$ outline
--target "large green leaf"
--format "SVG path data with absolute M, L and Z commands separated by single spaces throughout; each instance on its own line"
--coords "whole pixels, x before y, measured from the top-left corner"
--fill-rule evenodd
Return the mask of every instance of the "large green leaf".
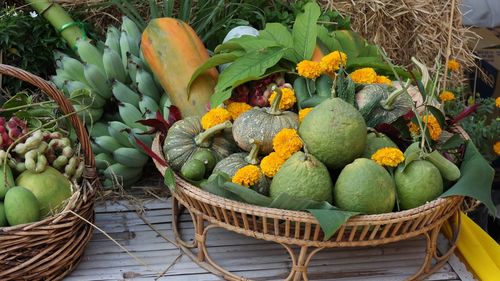
M 243 201 L 238 196 L 233 193 L 228 191 L 224 186 L 225 183 L 230 180 L 230 178 L 227 174 L 223 173 L 215 173 L 217 174 L 212 174 L 208 179 L 207 181 L 201 183 L 200 186 L 202 189 L 213 194 L 229 199 L 235 200 L 238 201 Z
M 241 198 L 241 200 L 247 203 L 259 206 L 263 206 L 266 207 L 270 205 L 271 201 L 272 201 L 270 197 L 265 196 L 251 189 L 238 184 L 234 183 L 228 181 L 224 183 L 224 187 L 225 187 L 227 191 L 234 193 L 237 196 Z
M 304 13 L 297 15 L 293 28 L 292 32 L 293 38 L 294 48 L 298 55 L 300 60 L 310 60 L 312 56 L 315 47 L 317 34 L 317 21 L 321 13 L 320 8 L 316 2 L 310 2 L 304 6 Z
M 284 58 L 291 61 L 296 63 L 299 61 L 299 57 L 293 48 L 293 40 L 292 35 L 285 25 L 278 23 L 269 23 L 265 25 L 265 29 L 260 31 L 259 36 L 261 38 L 277 42 L 280 45 L 286 48 L 291 48 L 285 53 Z
M 215 89 L 215 93 L 211 97 L 211 106 L 215 107 L 222 103 L 226 99 L 228 98 L 228 93 L 231 89 L 248 81 L 255 80 L 265 74 L 268 69 L 276 65 L 283 56 L 287 49 L 280 47 L 271 47 L 256 50 L 245 55 L 237 59 L 227 68 L 221 74 Z
M 211 57 L 202 65 L 194 72 L 188 84 L 188 89 L 190 89 L 191 85 L 199 76 L 200 75 L 206 71 L 211 68 L 225 63 L 229 63 L 235 60 L 243 55 L 245 53 L 242 51 L 234 51 L 230 53 L 225 53 L 217 54 Z
M 231 52 L 237 50 L 243 50 L 246 52 L 251 52 L 259 49 L 278 46 L 281 44 L 279 42 L 274 40 L 275 39 L 270 39 L 258 37 L 247 35 L 240 36 L 242 37 L 232 39 L 220 45 L 215 48 L 214 53 L 219 54 L 217 53 Z
M 176 182 L 174 174 L 171 168 L 167 167 L 167 168 L 165 171 L 164 179 L 164 183 L 169 189 L 171 193 L 174 193 L 176 190 Z
M 331 209 L 336 208 L 326 201 L 320 202 L 308 199 L 295 197 L 287 193 L 281 193 L 272 201 L 269 207 L 273 208 L 293 210 L 319 209 Z
M 491 197 L 491 191 L 494 175 L 494 170 L 479 152 L 472 141 L 468 141 L 464 158 L 460 168 L 461 176 L 459 180 L 447 191 L 439 197 L 445 197 L 457 195 L 466 196 L 476 199 L 485 204 L 491 214 L 495 217 L 496 209 Z
M 354 216 L 360 214 L 355 212 L 349 212 L 336 209 L 307 209 L 318 221 L 324 233 L 324 240 L 330 239 L 337 231 L 348 219 Z

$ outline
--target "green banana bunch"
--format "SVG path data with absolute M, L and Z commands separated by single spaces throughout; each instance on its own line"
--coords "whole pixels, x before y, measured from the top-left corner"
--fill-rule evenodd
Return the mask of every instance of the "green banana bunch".
M 79 59 L 55 51 L 54 56 L 57 66 L 56 75 L 52 77 L 52 82 L 60 89 L 73 104 L 79 116 L 86 124 L 91 137 L 91 145 L 96 157 L 96 164 L 98 169 L 105 178 L 104 183 L 114 182 L 118 181 L 121 185 L 130 185 L 139 179 L 149 158 L 136 142 L 135 137 L 150 146 L 152 141 L 152 136 L 140 134 L 149 128 L 136 121 L 144 119 L 155 118 L 158 110 L 168 119 L 170 101 L 144 59 L 140 49 L 141 31 L 134 22 L 127 17 L 123 17 L 122 26 L 118 28 L 111 26 L 107 29 L 105 41 L 94 44 L 87 40 L 79 40 L 75 43 Z

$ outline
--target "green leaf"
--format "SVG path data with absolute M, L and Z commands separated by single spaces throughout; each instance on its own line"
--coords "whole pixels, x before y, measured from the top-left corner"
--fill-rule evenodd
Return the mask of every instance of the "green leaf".
M 318 221 L 325 235 L 324 240 L 329 240 L 346 221 L 350 218 L 360 213 L 344 211 L 336 209 L 307 209 Z
M 223 183 L 226 190 L 233 193 L 237 196 L 241 198 L 241 200 L 247 203 L 265 207 L 269 206 L 272 200 L 271 198 L 263 195 L 259 193 L 254 190 L 235 183 L 229 182 L 230 181 Z
M 267 23 L 264 30 L 260 31 L 259 36 L 261 38 L 273 41 L 286 48 L 291 48 L 285 53 L 284 58 L 295 63 L 299 62 L 299 57 L 293 48 L 293 40 L 292 35 L 285 25 L 278 23 Z
M 464 142 L 463 138 L 460 135 L 456 134 L 455 134 L 447 140 L 440 148 L 443 150 L 447 150 L 456 148 L 465 143 Z
M 191 88 L 191 84 L 203 73 L 211 68 L 222 64 L 231 62 L 242 56 L 244 53 L 240 51 L 233 51 L 235 52 L 227 53 L 223 53 L 215 55 L 211 57 L 202 65 L 194 72 L 188 84 L 187 88 L 189 89 Z M 189 91 L 188 93 L 188 98 L 189 96 Z
M 215 92 L 211 97 L 210 95 L 210 102 L 211 108 L 215 108 L 220 105 L 231 97 L 233 88 L 229 88 L 223 91 L 219 91 Z
M 8 109 L 12 108 L 26 105 L 31 103 L 30 97 L 28 93 L 26 92 L 20 92 L 16 94 L 4 103 L 2 106 L 3 109 Z
M 230 178 L 227 174 L 223 173 L 215 173 L 210 176 L 207 181 L 201 183 L 200 185 L 202 189 L 213 194 L 229 199 L 235 200 L 241 202 L 242 200 L 237 196 L 231 192 L 228 191 L 224 186 L 225 183 L 230 180 Z
M 468 141 L 464 158 L 460 167 L 461 177 L 451 188 L 439 197 L 445 197 L 457 195 L 470 197 L 478 200 L 484 204 L 488 209 L 490 213 L 494 216 L 496 215 L 496 209 L 491 197 L 491 189 L 495 173 L 493 169 L 479 152 L 472 141 Z
M 336 208 L 326 201 L 320 202 L 308 199 L 295 197 L 286 193 L 281 193 L 270 203 L 269 207 L 273 208 L 293 210 L 321 209 L 333 209 Z
M 281 45 L 277 41 L 253 36 L 249 35 L 244 35 L 238 38 L 234 38 L 216 47 L 213 53 L 231 52 L 237 50 L 243 50 L 248 53 L 257 50 L 270 47 L 275 47 Z
M 217 84 L 215 88 L 215 92 L 211 99 L 211 103 L 212 107 L 216 107 L 224 101 L 223 98 L 228 96 L 227 90 L 228 91 L 248 81 L 255 80 L 265 74 L 266 70 L 276 65 L 283 56 L 286 49 L 279 47 L 271 47 L 269 48 L 259 49 L 245 55 L 237 59 L 221 73 Z
M 167 168 L 165 171 L 164 179 L 164 183 L 169 189 L 171 193 L 174 193 L 176 190 L 176 182 L 174 174 L 171 168 Z
M 329 51 L 325 53 L 332 52 L 337 50 L 341 50 L 342 46 L 340 44 L 336 39 L 331 36 L 327 28 L 322 25 L 317 25 L 317 34 L 320 44 L 325 45 L 328 50 Z
M 296 18 L 295 22 L 293 26 L 292 34 L 293 38 L 294 48 L 298 55 L 300 60 L 310 60 L 312 56 L 315 47 L 317 34 L 317 21 L 321 13 L 320 8 L 316 2 L 310 2 L 304 6 L 304 13 L 299 14 Z
M 441 128 L 445 128 L 446 125 L 445 121 L 445 117 L 442 111 L 437 108 L 433 106 L 427 105 L 426 107 L 432 114 L 437 120 Z

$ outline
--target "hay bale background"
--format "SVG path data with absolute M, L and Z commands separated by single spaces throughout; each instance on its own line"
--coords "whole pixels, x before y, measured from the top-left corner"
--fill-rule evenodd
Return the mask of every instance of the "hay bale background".
M 397 63 L 403 65 L 410 65 L 411 56 L 415 56 L 429 66 L 433 66 L 436 56 L 440 56 L 441 62 L 446 60 L 446 49 L 450 47 L 450 58 L 455 59 L 465 66 L 470 67 L 474 66 L 474 56 L 468 45 L 469 40 L 476 40 L 477 36 L 462 25 L 462 16 L 458 8 L 461 1 L 449 0 L 321 0 L 322 5 L 326 8 L 336 10 L 343 14 L 351 16 L 351 25 L 354 30 L 361 33 L 369 40 L 383 47 L 392 59 Z M 450 17 L 453 10 L 453 18 Z

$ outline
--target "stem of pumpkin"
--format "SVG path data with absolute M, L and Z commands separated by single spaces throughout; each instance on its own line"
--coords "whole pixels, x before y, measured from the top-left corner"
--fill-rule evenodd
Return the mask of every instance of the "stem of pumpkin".
M 224 122 L 216 125 L 200 133 L 194 138 L 196 145 L 200 146 L 202 144 L 206 142 L 216 134 L 225 129 L 230 128 L 232 127 L 232 123 L 230 121 L 226 121 Z
M 394 109 L 396 100 L 404 93 L 407 92 L 407 88 L 408 88 L 410 84 L 410 80 L 406 80 L 408 81 L 403 85 L 402 84 L 402 88 L 398 90 L 394 90 L 389 96 L 387 99 L 381 101 L 380 103 L 383 109 L 389 111 Z
M 249 153 L 245 158 L 245 161 L 250 164 L 255 165 L 259 163 L 258 157 L 259 149 L 260 148 L 258 144 L 253 141 L 252 142 L 252 147 Z
M 276 92 L 276 96 L 272 103 L 270 108 L 269 113 L 273 115 L 279 115 L 282 113 L 279 108 L 279 105 L 281 101 L 282 96 L 282 92 L 281 89 L 275 86 L 271 89 L 271 90 Z

